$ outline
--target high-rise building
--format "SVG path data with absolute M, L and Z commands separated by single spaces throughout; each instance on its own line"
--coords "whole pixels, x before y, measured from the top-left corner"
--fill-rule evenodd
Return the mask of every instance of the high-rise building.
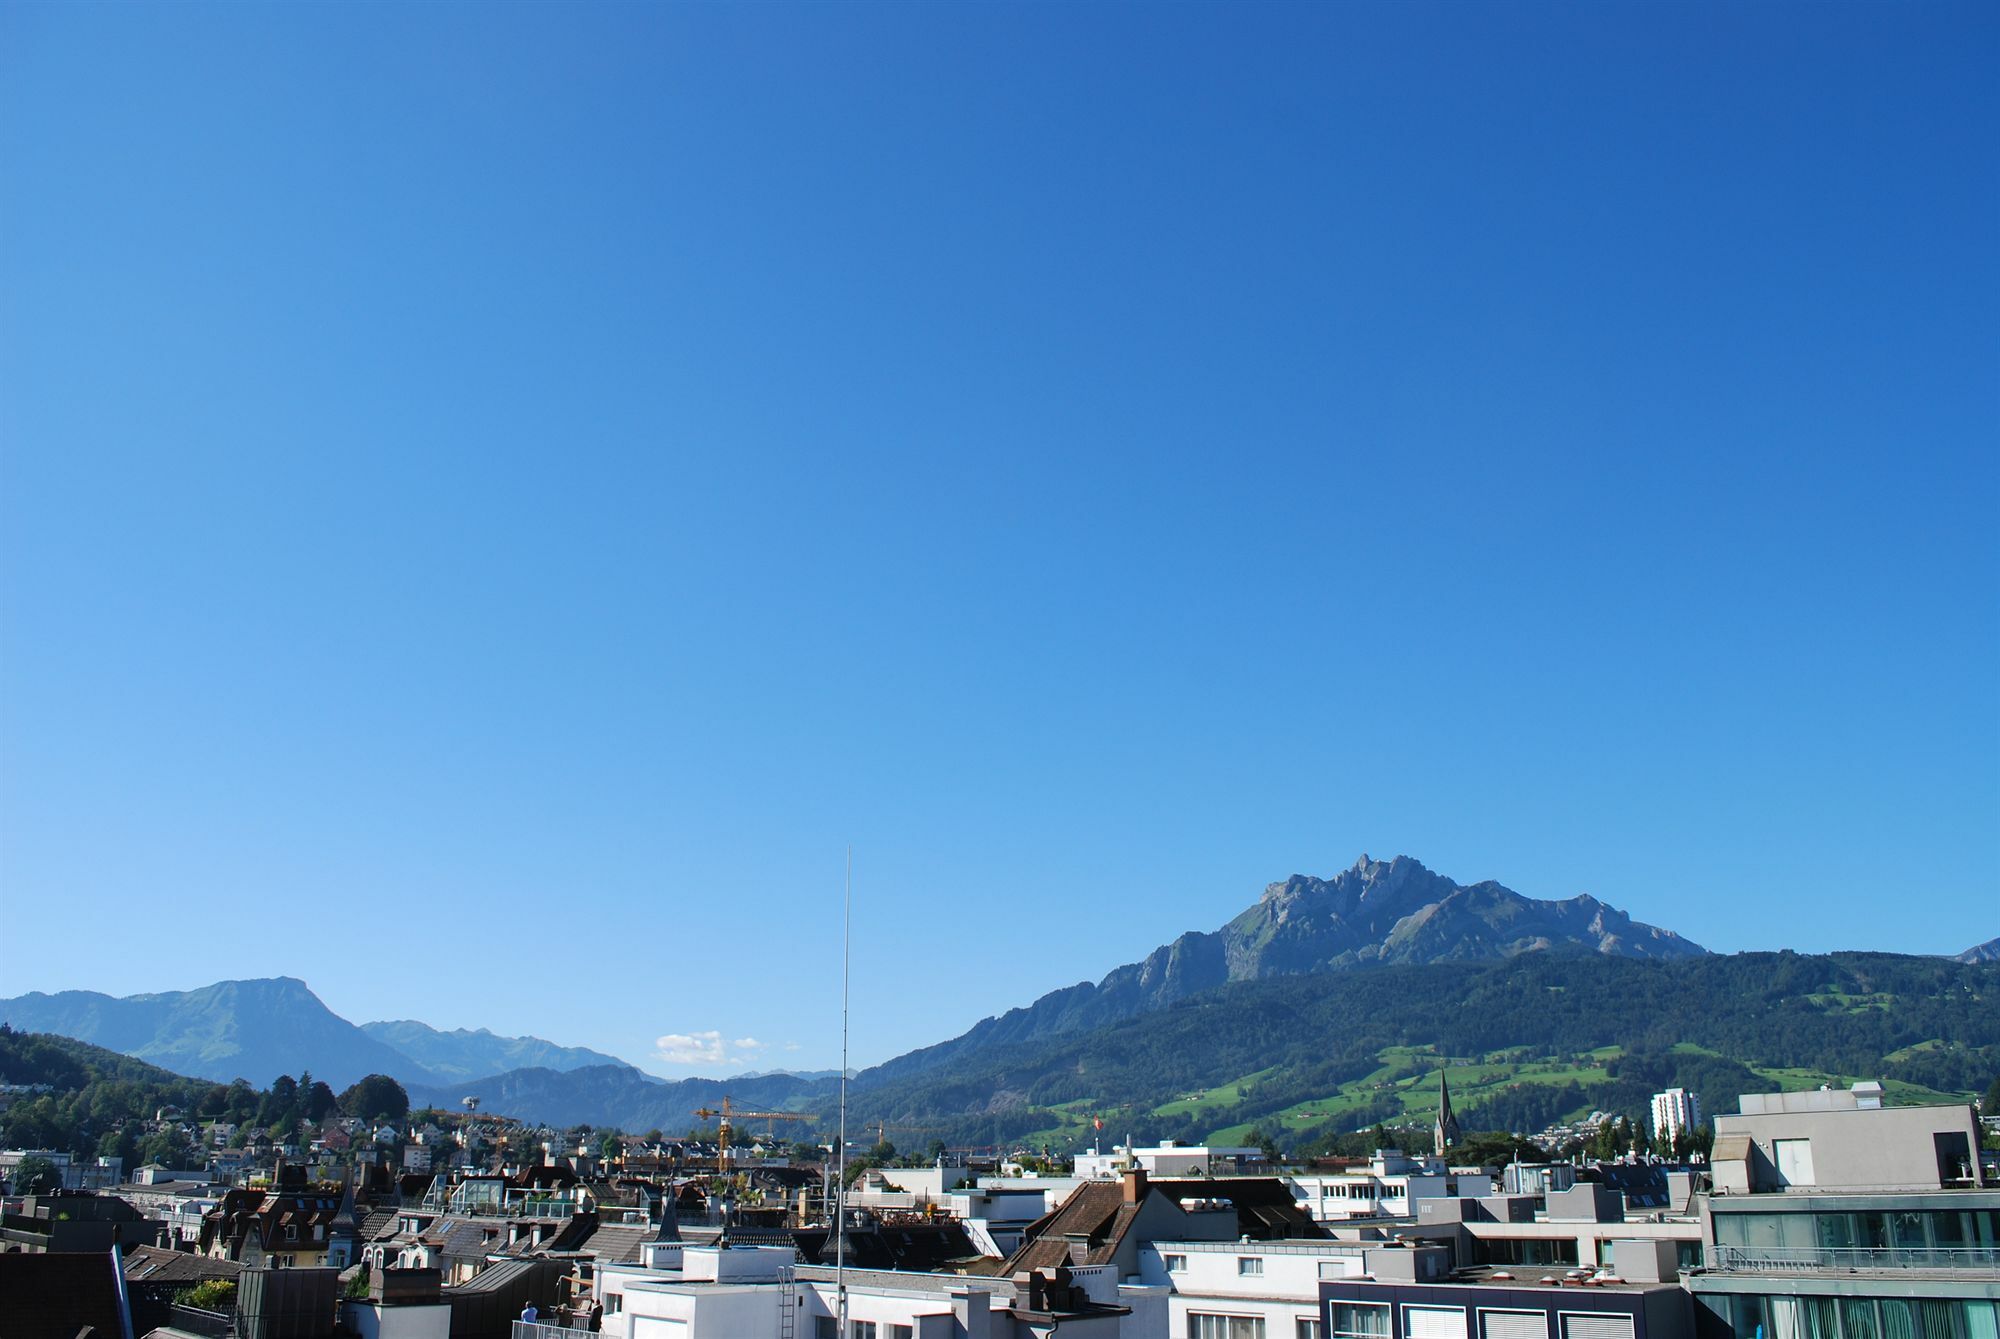
M 1682 1088 L 1672 1088 L 1652 1096 L 1650 1116 L 1651 1133 L 1656 1141 L 1664 1137 L 1670 1143 L 1685 1132 L 1690 1133 L 1701 1123 L 1698 1095 Z

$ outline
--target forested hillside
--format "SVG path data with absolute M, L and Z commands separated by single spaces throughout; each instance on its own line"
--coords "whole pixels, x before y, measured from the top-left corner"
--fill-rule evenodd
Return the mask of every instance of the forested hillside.
M 0 1023 L 0 1083 L 48 1089 L 16 1095 L 0 1114 L 0 1146 L 68 1151 L 80 1157 L 123 1156 L 129 1171 L 150 1161 L 176 1168 L 199 1164 L 206 1159 L 176 1128 L 145 1129 L 163 1109 L 171 1108 L 189 1118 L 221 1120 L 287 1132 L 341 1108 L 344 1100 L 360 1115 L 401 1114 L 408 1106 L 400 1087 L 378 1075 L 365 1078 L 340 1095 L 309 1074 L 277 1077 L 268 1088 L 256 1088 L 241 1079 L 227 1084 L 178 1075 L 124 1055 L 66 1037 L 17 1031 Z M 384 1086 L 401 1099 L 401 1108 L 360 1111 L 359 1104 L 377 1105 Z
M 1075 1141 L 1097 1116 L 1118 1136 L 1201 1138 L 1261 1124 L 1295 1144 L 1399 1118 L 1427 1121 L 1438 1068 L 1446 1068 L 1466 1128 L 1532 1129 L 1595 1109 L 1638 1117 L 1651 1093 L 1671 1084 L 1695 1088 L 1709 1112 L 1734 1111 L 1738 1093 L 1866 1077 L 1884 1079 L 1899 1100 L 1941 1100 L 1981 1093 L 2000 1071 L 2000 965 L 1892 955 L 1787 953 L 1644 960 L 1543 951 L 1501 962 L 1372 967 L 1334 974 L 1239 982 L 1180 1001 L 1167 1009 L 1055 1041 L 994 1048 L 915 1076 L 856 1086 L 856 1118 L 921 1126 L 952 1142 Z

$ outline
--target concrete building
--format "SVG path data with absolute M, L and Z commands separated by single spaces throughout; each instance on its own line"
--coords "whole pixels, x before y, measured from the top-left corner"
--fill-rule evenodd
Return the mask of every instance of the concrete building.
M 1979 1128 L 1971 1105 L 1885 1107 L 1880 1084 L 1860 1083 L 1850 1088 L 1742 1096 L 1740 1114 L 1717 1116 L 1710 1166 L 1717 1194 L 1745 1194 L 1784 1189 L 1934 1189 L 1975 1188 L 1984 1184 L 1978 1157 Z
M 1983 1186 L 1970 1107 L 1888 1107 L 1877 1085 L 1858 1085 L 1852 1090 L 1745 1096 L 1741 1115 L 1718 1117 L 1714 1193 L 1704 1205 L 1705 1268 L 1687 1280 L 1706 1336 L 1740 1339 L 2000 1339 L 2000 1187 Z
M 67 1190 L 104 1190 L 116 1187 L 123 1182 L 123 1159 L 115 1157 L 79 1158 L 64 1150 L 32 1149 L 0 1150 L 0 1183 L 12 1185 L 19 1164 L 27 1158 L 41 1158 L 53 1165 L 61 1179 L 61 1188 Z
M 841 1302 L 833 1269 L 794 1265 L 789 1249 L 765 1247 L 697 1247 L 657 1242 L 640 1266 L 606 1266 L 601 1272 L 602 1334 L 616 1339 L 834 1339 Z M 845 1276 L 848 1339 L 1027 1339 L 1057 1333 L 1075 1339 L 1133 1339 L 1164 1334 L 1164 1298 L 1146 1296 L 1159 1290 L 1122 1289 L 1106 1270 L 1060 1268 L 1004 1279 L 883 1271 L 848 1271 Z M 1118 1300 L 1126 1290 L 1134 1293 L 1138 1308 Z
M 1466 1194 L 1483 1194 L 1492 1190 L 1491 1178 L 1479 1173 L 1453 1173 L 1441 1158 L 1415 1159 L 1395 1150 L 1376 1150 L 1366 1167 L 1331 1173 L 1290 1174 L 1286 1178 L 1306 1211 L 1318 1222 L 1332 1222 L 1381 1217 L 1413 1217 L 1420 1201 Z
M 1318 1339 L 1321 1316 L 1319 1286 L 1324 1278 L 1360 1276 L 1370 1245 L 1344 1241 L 1285 1241 L 1251 1242 L 1174 1241 L 1152 1243 L 1140 1251 L 1140 1283 L 1166 1289 L 1168 1310 L 1165 1330 L 1153 1332 L 1162 1339 L 1210 1332 L 1260 1334 L 1270 1339 Z
M 1701 1122 L 1699 1097 L 1685 1088 L 1671 1088 L 1653 1096 L 1650 1105 L 1650 1128 L 1652 1136 L 1656 1141 L 1663 1139 L 1670 1143 L 1684 1135 L 1690 1135 Z
M 1269 1165 L 1262 1149 L 1254 1147 L 1185 1145 L 1169 1139 L 1158 1146 L 1134 1148 L 1114 1145 L 1108 1154 L 1093 1148 L 1076 1156 L 1073 1169 L 1077 1179 L 1112 1179 L 1135 1167 L 1154 1177 L 1217 1175 L 1261 1172 Z
M 1420 1203 L 1410 1237 L 1450 1245 L 1460 1267 L 1609 1267 L 1621 1242 L 1661 1243 L 1678 1269 L 1700 1265 L 1703 1247 L 1701 1218 L 1686 1198 L 1677 1206 L 1635 1212 L 1618 1186 L 1602 1181 L 1585 1181 L 1541 1195 L 1509 1194 L 1429 1200 Z
M 1615 1273 L 1583 1268 L 1568 1270 L 1453 1269 L 1449 1250 L 1438 1246 L 1384 1246 L 1367 1252 L 1364 1276 L 1321 1281 L 1322 1335 L 1343 1339 L 1694 1339 L 1694 1314 L 1668 1254 L 1646 1243 L 1622 1244 Z

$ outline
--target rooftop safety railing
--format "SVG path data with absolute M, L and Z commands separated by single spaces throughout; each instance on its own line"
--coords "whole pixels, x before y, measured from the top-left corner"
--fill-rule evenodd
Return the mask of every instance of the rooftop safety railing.
M 574 1339 L 577 1335 L 591 1333 L 586 1330 L 569 1328 L 554 1324 L 515 1320 L 512 1324 L 511 1339 Z
M 1777 1274 L 1915 1271 L 1993 1275 L 2000 1270 L 2000 1247 L 1884 1247 L 1880 1248 L 1746 1247 L 1708 1244 L 1705 1248 L 1705 1265 L 1711 1272 Z
M 567 1219 L 577 1211 L 577 1203 L 567 1198 L 519 1198 L 510 1200 L 496 1212 L 501 1216 L 512 1218 L 541 1219 Z

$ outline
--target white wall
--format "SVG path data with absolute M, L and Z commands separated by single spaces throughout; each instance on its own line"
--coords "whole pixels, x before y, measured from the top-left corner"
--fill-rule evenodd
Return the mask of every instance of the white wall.
M 347 1328 L 363 1339 L 450 1339 L 451 1306 L 447 1303 L 387 1305 L 360 1301 L 347 1301 L 342 1306 Z
M 731 1287 L 713 1285 L 670 1291 L 635 1284 L 624 1289 L 623 1333 L 634 1339 L 757 1339 L 778 1334 L 778 1305 L 780 1290 L 774 1286 Z M 809 1339 L 809 1330 L 794 1330 L 803 1339 Z
M 1322 1277 L 1352 1277 L 1361 1274 L 1364 1260 L 1359 1250 L 1300 1250 L 1297 1243 L 1188 1243 L 1155 1242 L 1140 1251 L 1142 1283 L 1169 1285 L 1167 1337 L 1187 1334 L 1189 1313 L 1261 1317 L 1272 1339 L 1291 1339 L 1299 1320 L 1319 1317 L 1318 1287 Z M 1262 1273 L 1247 1275 L 1240 1272 L 1239 1259 L 1260 1260 Z M 1170 1272 L 1164 1267 L 1166 1256 L 1181 1256 L 1185 1267 Z

